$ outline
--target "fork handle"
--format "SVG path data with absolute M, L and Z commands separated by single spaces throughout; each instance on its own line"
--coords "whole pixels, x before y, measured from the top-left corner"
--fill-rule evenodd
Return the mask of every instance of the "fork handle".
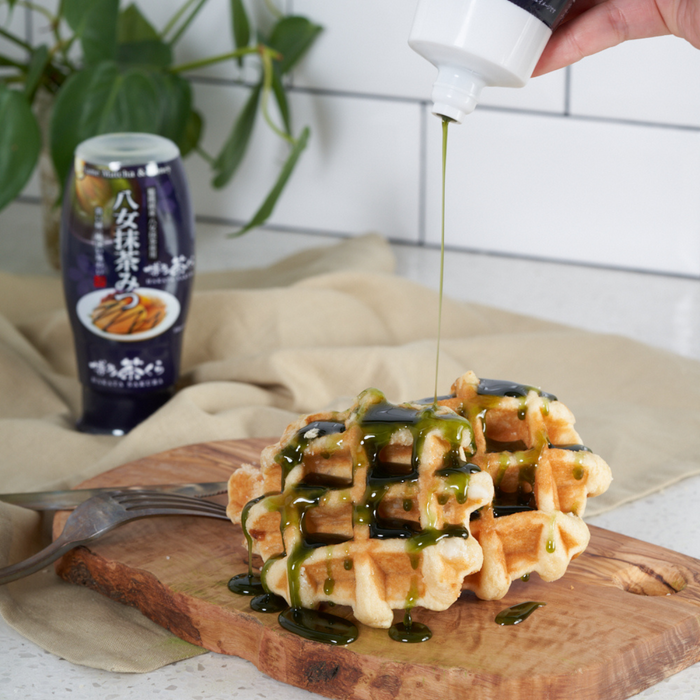
M 24 577 L 36 572 L 40 570 L 60 557 L 71 549 L 83 543 L 80 542 L 67 542 L 60 537 L 42 550 L 26 559 L 15 564 L 0 569 L 0 585 L 6 584 Z

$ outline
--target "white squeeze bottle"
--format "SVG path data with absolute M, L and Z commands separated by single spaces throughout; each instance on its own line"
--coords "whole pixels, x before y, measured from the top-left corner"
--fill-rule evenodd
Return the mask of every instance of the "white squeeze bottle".
M 526 83 L 553 31 L 575 0 L 419 0 L 409 39 L 409 46 L 437 67 L 438 71 L 432 94 L 434 114 L 459 122 L 477 106 L 483 86 L 523 87 Z

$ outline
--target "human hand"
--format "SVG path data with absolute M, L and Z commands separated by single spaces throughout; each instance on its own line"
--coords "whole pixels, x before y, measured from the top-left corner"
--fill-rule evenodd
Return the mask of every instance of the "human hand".
M 700 50 L 700 0 L 577 0 L 567 15 L 564 22 L 556 29 L 546 47 L 532 75 L 538 76 L 574 63 L 585 57 L 629 40 L 672 34 L 685 39 Z

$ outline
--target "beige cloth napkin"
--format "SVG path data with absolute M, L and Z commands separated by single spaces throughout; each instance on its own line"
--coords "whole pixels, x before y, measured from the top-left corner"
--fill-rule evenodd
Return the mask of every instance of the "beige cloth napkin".
M 200 275 L 187 324 L 182 365 L 183 387 L 165 407 L 123 438 L 79 434 L 73 427 L 80 401 L 72 341 L 58 279 L 0 275 L 0 492 L 67 487 L 109 468 L 154 453 L 189 443 L 279 434 L 296 415 L 330 406 L 345 408 L 356 394 L 370 385 L 382 389 L 391 401 L 408 400 L 433 395 L 437 294 L 391 274 L 394 262 L 389 246 L 375 235 L 296 255 L 268 269 Z M 615 479 L 608 493 L 589 502 L 587 515 L 607 510 L 700 471 L 700 363 L 615 336 L 598 335 L 481 306 L 446 301 L 443 310 L 443 340 L 439 379 L 440 392 L 447 392 L 453 380 L 470 368 L 483 377 L 510 379 L 540 386 L 556 395 L 573 410 L 584 442 L 610 463 Z M 201 652 L 147 620 L 139 613 L 88 590 L 62 582 L 50 568 L 0 589 L 0 612 L 12 626 L 41 646 L 73 662 L 116 671 L 146 671 Z M 40 524 L 36 513 L 0 503 L 0 566 L 24 558 L 39 548 Z

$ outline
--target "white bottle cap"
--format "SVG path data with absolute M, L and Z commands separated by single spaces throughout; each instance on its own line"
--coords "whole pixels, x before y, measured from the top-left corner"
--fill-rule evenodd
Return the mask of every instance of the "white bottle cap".
M 113 170 L 119 170 L 125 166 L 139 165 L 154 162 L 165 163 L 180 157 L 179 148 L 170 140 L 155 134 L 135 132 L 118 132 L 95 136 L 80 143 L 77 147 L 75 153 L 76 157 L 95 165 L 108 165 Z
M 415 18 L 409 38 L 409 46 L 439 69 L 432 93 L 433 113 L 460 122 L 475 109 L 484 86 L 521 87 L 526 84 L 551 34 L 549 26 L 521 6 L 521 0 L 418 0 Z M 551 7 L 544 0 L 531 0 L 531 5 Z
M 462 122 L 465 116 L 473 112 L 479 101 L 480 95 L 485 83 L 483 79 L 473 72 L 465 68 L 441 65 L 438 71 L 438 77 L 434 84 L 432 93 L 433 107 L 432 111 L 435 115 L 447 118 L 458 123 Z

